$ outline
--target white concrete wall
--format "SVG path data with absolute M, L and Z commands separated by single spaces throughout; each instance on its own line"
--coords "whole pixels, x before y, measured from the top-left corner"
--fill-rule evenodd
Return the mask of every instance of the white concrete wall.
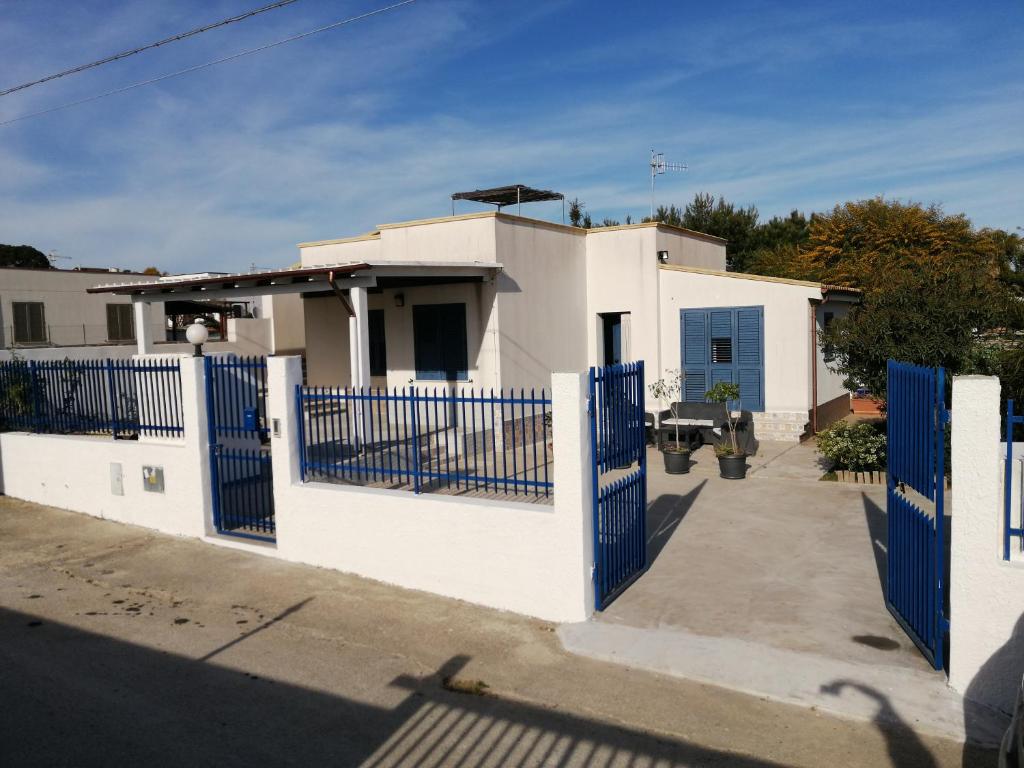
M 13 317 L 12 302 L 42 302 L 51 342 L 63 346 L 104 344 L 108 342 L 108 331 L 106 311 L 107 304 L 131 304 L 130 297 L 110 294 L 87 294 L 87 288 L 107 283 L 150 282 L 154 277 L 131 273 L 81 272 L 70 270 L 44 270 L 9 268 L 0 268 L 0 347 L 9 347 L 13 342 Z M 151 308 L 149 325 L 155 339 L 164 339 L 164 315 L 162 305 L 153 304 Z
M 185 433 L 180 439 L 140 437 L 139 441 L 115 440 L 109 437 L 43 435 L 20 433 L 0 433 L 0 487 L 5 495 L 71 510 L 103 518 L 147 527 L 171 534 L 201 537 L 208 533 L 207 524 L 210 501 L 205 398 L 201 359 L 185 357 L 181 361 L 182 404 Z M 143 465 L 163 467 L 165 488 L 163 493 L 143 491 Z M 111 463 L 121 464 L 124 495 L 113 494 L 111 484 Z
M 287 559 L 333 568 L 409 588 L 418 589 L 555 621 L 580 621 L 592 612 L 590 487 L 588 481 L 589 444 L 584 416 L 586 395 L 584 379 L 578 373 L 553 376 L 555 496 L 553 506 L 494 501 L 317 483 L 300 482 L 293 392 L 301 377 L 297 358 L 271 358 L 269 373 L 269 417 L 281 420 L 281 435 L 272 439 L 279 556 Z
M 1005 445 L 1000 443 L 1000 383 L 996 377 L 966 376 L 954 378 L 952 400 L 952 491 L 950 605 L 950 685 L 970 700 L 1007 712 L 1012 709 L 1014 696 L 1024 673 L 1024 562 L 1020 559 L 1003 561 L 1003 483 Z M 1016 504 L 1011 525 L 1020 525 L 1020 504 Z M 1018 456 L 1024 456 L 1024 445 L 1015 447 Z
M 725 241 L 687 233 L 678 229 L 662 225 L 655 230 L 657 234 L 656 251 L 668 251 L 668 264 L 704 268 L 725 271 L 727 266 Z
M 0 362 L 9 361 L 16 356 L 21 359 L 43 361 L 112 359 L 117 360 L 130 359 L 137 355 L 138 349 L 135 343 L 124 345 L 103 345 L 80 347 L 33 347 L 10 350 L 0 349 Z M 256 344 L 248 343 L 243 339 L 239 339 L 238 344 L 227 341 L 212 341 L 203 346 L 206 354 L 264 355 L 268 353 L 266 349 Z M 158 357 L 173 355 L 192 355 L 194 349 L 192 345 L 185 342 L 156 344 L 153 347 L 153 355 Z
M 302 297 L 298 294 L 283 294 L 263 297 L 264 317 L 270 320 L 272 327 L 270 349 L 272 354 L 302 354 L 305 350 L 305 323 Z
M 497 259 L 506 267 L 497 279 L 497 316 L 492 324 L 497 331 L 501 387 L 545 387 L 553 371 L 582 370 L 587 364 L 588 321 L 586 296 L 587 286 L 585 251 L 588 236 L 578 230 L 510 217 L 496 219 Z
M 681 368 L 680 323 L 680 310 L 721 307 L 764 306 L 764 348 L 765 412 L 807 412 L 811 406 L 811 366 L 809 299 L 821 297 L 819 288 L 720 275 L 714 275 L 659 268 L 660 287 L 661 347 L 661 370 Z M 654 380 L 663 374 L 648 370 L 648 380 Z

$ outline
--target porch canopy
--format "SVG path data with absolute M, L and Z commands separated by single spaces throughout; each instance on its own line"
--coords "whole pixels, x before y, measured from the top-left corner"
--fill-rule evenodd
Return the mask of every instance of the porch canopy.
M 145 283 L 111 283 L 88 288 L 87 293 L 108 293 L 130 296 L 135 308 L 135 323 L 139 355 L 153 353 L 152 329 L 147 322 L 149 305 L 155 302 L 230 302 L 263 295 L 302 294 L 317 296 L 337 296 L 349 316 L 352 381 L 353 386 L 368 386 L 370 378 L 369 355 L 368 292 L 382 289 L 458 283 L 492 281 L 502 269 L 501 263 L 474 261 L 400 261 L 369 260 L 297 267 L 289 269 L 228 274 L 210 273 L 161 277 Z

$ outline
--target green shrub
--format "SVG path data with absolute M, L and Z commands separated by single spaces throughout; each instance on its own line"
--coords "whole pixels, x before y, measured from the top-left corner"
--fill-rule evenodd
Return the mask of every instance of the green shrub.
M 819 432 L 817 436 L 818 451 L 827 458 L 834 462 L 836 468 L 854 471 L 866 471 L 883 469 L 886 464 L 886 436 L 883 427 L 867 422 L 858 422 L 852 423 L 840 421 Z

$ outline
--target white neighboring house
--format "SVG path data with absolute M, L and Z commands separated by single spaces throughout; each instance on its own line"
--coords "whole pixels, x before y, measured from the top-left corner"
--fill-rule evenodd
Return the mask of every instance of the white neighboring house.
M 26 359 L 52 359 L 96 357 L 128 357 L 136 352 L 139 326 L 144 328 L 143 335 L 159 345 L 154 351 L 172 353 L 191 351 L 191 346 L 184 342 L 184 331 L 169 328 L 169 315 L 217 315 L 236 308 L 241 316 L 226 319 L 223 330 L 211 328 L 213 338 L 226 343 L 218 349 L 245 354 L 302 354 L 304 350 L 304 327 L 299 296 L 266 297 L 242 297 L 235 302 L 242 306 L 234 308 L 223 302 L 194 302 L 185 300 L 164 304 L 134 305 L 129 297 L 89 289 L 116 280 L 123 285 L 166 280 L 179 281 L 192 276 L 160 277 L 115 269 L 86 268 L 62 269 L 0 268 L 0 359 L 8 359 L 15 353 Z
M 0 348 L 69 347 L 135 343 L 135 319 L 130 301 L 119 296 L 87 294 L 87 289 L 115 279 L 126 282 L 150 282 L 153 276 L 114 269 L 48 269 L 0 268 Z M 154 334 L 162 334 L 164 325 L 163 308 L 153 307 L 144 320 Z
M 725 240 L 658 222 L 583 229 L 494 211 L 383 225 L 361 236 L 299 244 L 301 265 L 289 270 L 192 278 L 166 278 L 149 284 L 124 282 L 91 289 L 96 292 L 123 294 L 142 306 L 185 298 L 231 299 L 240 296 L 302 294 L 308 384 L 319 385 L 458 387 L 483 389 L 548 387 L 552 371 L 580 371 L 591 365 L 645 360 L 647 382 L 681 366 L 686 372 L 686 400 L 701 401 L 713 382 L 727 379 L 740 383 L 742 407 L 753 412 L 759 438 L 795 440 L 849 412 L 849 395 L 842 387 L 841 377 L 828 368 L 817 340 L 817 330 L 859 300 L 858 292 L 849 288 L 725 272 Z M 139 338 L 140 352 L 151 351 L 152 339 Z

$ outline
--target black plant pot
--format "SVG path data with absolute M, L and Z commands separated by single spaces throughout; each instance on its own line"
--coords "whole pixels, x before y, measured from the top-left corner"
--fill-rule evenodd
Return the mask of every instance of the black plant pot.
M 665 470 L 667 474 L 685 474 L 690 472 L 690 451 L 679 451 L 663 450 Z
M 744 479 L 747 471 L 746 457 L 743 453 L 733 455 L 722 455 L 718 456 L 721 477 L 727 479 Z

